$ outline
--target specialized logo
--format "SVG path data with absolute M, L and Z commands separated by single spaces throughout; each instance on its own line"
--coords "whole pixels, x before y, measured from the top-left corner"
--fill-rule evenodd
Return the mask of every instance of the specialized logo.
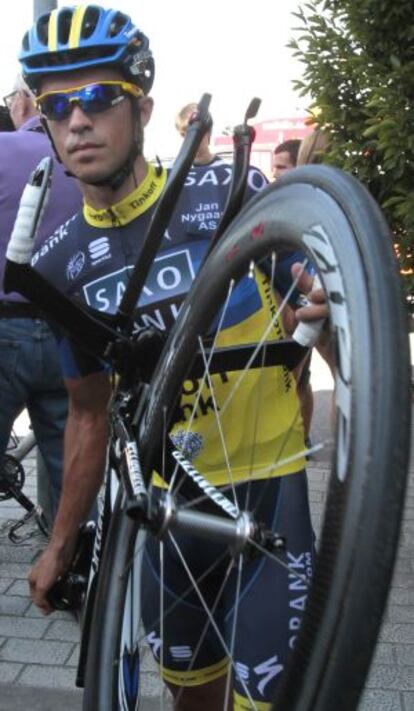
M 91 260 L 92 265 L 94 266 L 110 258 L 110 245 L 109 238 L 105 236 L 92 241 L 88 245 L 88 249 Z
M 265 692 L 265 688 L 270 681 L 277 676 L 282 672 L 284 668 L 282 664 L 278 663 L 278 659 L 277 654 L 264 662 L 254 667 L 255 674 L 262 677 L 261 681 L 257 682 L 257 687 L 260 694 L 264 696 Z
M 262 697 L 268 697 L 271 695 L 266 693 L 266 688 L 269 683 L 282 672 L 284 668 L 283 664 L 278 662 L 278 655 L 274 656 L 257 665 L 252 669 L 247 665 L 239 661 L 235 662 L 235 667 L 236 675 L 245 690 L 251 685 L 255 686 Z
M 169 649 L 171 655 L 174 660 L 179 661 L 184 661 L 192 659 L 192 651 L 191 646 L 185 645 L 175 646 L 171 646 Z
M 67 266 L 66 271 L 66 276 L 68 280 L 75 280 L 82 270 L 85 264 L 86 260 L 85 254 L 81 250 L 74 255 L 70 259 Z

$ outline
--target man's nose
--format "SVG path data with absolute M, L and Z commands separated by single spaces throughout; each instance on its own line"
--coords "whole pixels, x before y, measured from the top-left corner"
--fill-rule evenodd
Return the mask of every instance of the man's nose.
M 69 129 L 72 131 L 77 132 L 85 130 L 91 127 L 92 124 L 91 119 L 82 109 L 79 104 L 75 103 L 71 107 L 72 109 L 69 118 Z

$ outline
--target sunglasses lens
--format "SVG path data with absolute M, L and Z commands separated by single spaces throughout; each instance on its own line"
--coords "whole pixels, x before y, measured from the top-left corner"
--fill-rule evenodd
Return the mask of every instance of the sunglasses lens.
M 68 96 L 64 94 L 56 94 L 58 93 L 45 96 L 41 102 L 39 102 L 39 109 L 48 119 L 55 120 L 61 120 L 70 115 L 70 104 Z
M 63 120 L 69 116 L 73 106 L 79 105 L 84 113 L 91 114 L 102 112 L 113 106 L 117 99 L 125 94 L 120 85 L 102 84 L 95 84 L 83 87 L 77 91 L 65 93 L 57 93 L 46 95 L 39 103 L 39 107 L 42 113 L 50 120 Z
M 122 95 L 122 89 L 116 85 L 100 85 L 98 84 L 85 87 L 79 92 L 79 99 L 82 110 L 86 113 L 97 113 L 105 110 L 111 107 L 114 99 L 118 96 Z

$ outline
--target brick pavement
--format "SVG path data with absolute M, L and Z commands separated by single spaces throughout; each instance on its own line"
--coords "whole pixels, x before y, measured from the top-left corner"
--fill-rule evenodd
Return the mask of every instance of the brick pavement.
M 66 711 L 80 711 L 82 691 L 74 689 L 75 673 L 78 651 L 78 626 L 69 613 L 57 612 L 47 619 L 40 615 L 28 598 L 27 572 L 38 551 L 38 543 L 13 546 L 0 537 L 0 711 L 27 709 L 28 700 L 33 711 L 54 711 L 64 707 Z M 360 711 L 414 711 L 414 459 L 413 457 L 398 559 L 387 610 L 384 620 L 375 658 L 360 707 Z M 310 493 L 314 518 L 317 526 L 323 504 L 327 465 L 325 461 L 316 461 L 309 467 Z M 159 692 L 155 674 L 149 655 L 145 660 L 145 693 L 148 698 L 142 711 L 158 708 L 154 695 Z M 20 518 L 21 508 L 9 501 L 0 503 L 0 528 L 7 518 Z M 25 461 L 27 478 L 26 493 L 35 498 L 35 461 L 33 457 Z M 320 393 L 319 402 L 323 402 L 323 393 Z

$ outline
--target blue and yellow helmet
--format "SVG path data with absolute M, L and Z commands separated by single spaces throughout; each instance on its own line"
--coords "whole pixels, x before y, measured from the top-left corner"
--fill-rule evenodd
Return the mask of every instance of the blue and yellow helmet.
M 147 94 L 152 87 L 154 76 L 154 61 L 149 46 L 149 40 L 133 23 L 128 15 L 112 9 L 105 9 L 97 5 L 79 5 L 56 9 L 41 15 L 23 38 L 19 59 L 25 81 L 34 93 L 38 93 L 40 80 L 47 74 L 62 73 L 102 65 L 118 69 L 128 81 L 136 84 Z

